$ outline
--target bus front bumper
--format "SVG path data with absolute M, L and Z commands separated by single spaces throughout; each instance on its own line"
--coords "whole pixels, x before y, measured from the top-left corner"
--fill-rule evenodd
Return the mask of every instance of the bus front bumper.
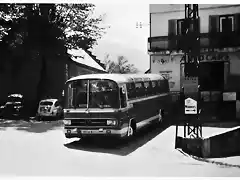
M 68 138 L 75 138 L 75 137 L 79 138 L 87 136 L 106 136 L 111 137 L 109 136 L 118 137 L 123 137 L 127 134 L 128 128 L 129 127 L 125 127 L 121 129 L 106 129 L 102 128 L 96 129 L 89 129 L 75 128 L 65 127 L 64 129 L 65 137 Z

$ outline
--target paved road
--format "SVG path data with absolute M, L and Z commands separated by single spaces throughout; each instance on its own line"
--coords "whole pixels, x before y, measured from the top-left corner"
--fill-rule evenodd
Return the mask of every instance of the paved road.
M 62 125 L 58 122 L 45 123 L 29 122 L 18 122 L 10 121 L 4 123 L 0 121 L 0 175 L 22 175 L 26 176 L 30 175 L 39 176 L 126 176 L 240 176 L 240 169 L 235 167 L 231 168 L 198 161 L 185 156 L 176 150 L 174 148 L 175 127 L 170 127 L 164 130 L 160 128 L 151 131 L 147 133 L 148 129 L 139 134 L 137 138 L 127 144 L 117 144 L 117 148 L 106 143 L 103 145 L 78 141 L 78 139 L 70 140 L 66 140 L 62 131 Z

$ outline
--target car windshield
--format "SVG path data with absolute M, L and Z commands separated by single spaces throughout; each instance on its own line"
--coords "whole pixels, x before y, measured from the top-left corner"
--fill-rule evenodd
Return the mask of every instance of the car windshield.
M 78 81 L 70 82 L 68 85 L 68 107 L 81 108 L 118 108 L 119 106 L 119 101 L 118 88 L 116 83 L 112 81 L 108 80 L 76 80 Z
M 44 102 L 40 102 L 40 105 L 48 106 L 52 106 L 53 104 L 53 102 L 49 101 L 42 101 Z
M 23 99 L 20 97 L 9 96 L 7 99 L 7 103 L 20 103 L 18 104 L 22 103 Z

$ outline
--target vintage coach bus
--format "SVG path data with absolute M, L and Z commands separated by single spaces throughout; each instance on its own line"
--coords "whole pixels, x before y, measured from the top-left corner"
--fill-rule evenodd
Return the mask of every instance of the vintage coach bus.
M 66 83 L 66 101 L 64 111 L 64 131 L 66 138 L 78 137 L 82 138 L 92 136 L 90 137 L 99 136 L 129 137 L 134 136 L 138 129 L 152 122 L 158 122 L 160 125 L 164 120 L 165 115 L 169 113 L 168 111 L 170 106 L 171 100 L 169 92 L 168 80 L 158 74 L 93 74 L 89 75 L 83 75 L 71 78 Z

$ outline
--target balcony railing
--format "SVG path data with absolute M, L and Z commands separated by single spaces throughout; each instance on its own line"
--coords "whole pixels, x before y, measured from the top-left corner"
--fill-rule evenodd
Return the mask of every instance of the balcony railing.
M 238 32 L 224 33 L 217 32 L 219 33 L 201 33 L 200 36 L 200 48 L 204 48 L 211 49 L 217 48 L 218 49 L 236 47 L 240 47 L 240 33 Z M 175 36 L 164 36 L 152 37 L 148 38 L 149 46 L 148 52 L 153 52 L 170 51 L 174 51 L 185 50 L 186 48 L 190 48 L 194 45 L 191 42 L 189 47 L 186 46 L 190 43 L 186 43 L 186 41 L 188 41 L 184 35 L 177 35 Z

